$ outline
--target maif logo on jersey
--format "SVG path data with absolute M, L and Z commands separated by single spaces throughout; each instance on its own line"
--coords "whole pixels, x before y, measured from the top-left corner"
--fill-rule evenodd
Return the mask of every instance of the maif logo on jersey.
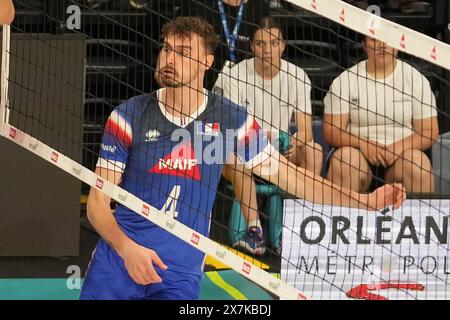
M 181 146 L 173 150 L 172 153 L 162 159 L 159 159 L 158 163 L 153 166 L 149 171 L 151 173 L 156 173 L 177 176 L 197 180 L 201 180 L 200 171 L 198 165 L 198 161 L 195 156 L 194 151 L 191 145 L 181 145 Z

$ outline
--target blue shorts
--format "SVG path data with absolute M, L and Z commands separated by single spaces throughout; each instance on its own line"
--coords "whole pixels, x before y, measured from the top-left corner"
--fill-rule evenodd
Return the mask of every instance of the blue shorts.
M 162 283 L 158 283 L 147 285 L 140 285 L 134 282 L 129 275 L 124 265 L 124 261 L 104 240 L 100 240 L 96 247 L 93 257 L 89 265 L 80 296 L 80 300 L 193 300 L 198 299 L 200 292 L 200 278 L 169 270 L 165 270 L 155 269 L 162 279 Z

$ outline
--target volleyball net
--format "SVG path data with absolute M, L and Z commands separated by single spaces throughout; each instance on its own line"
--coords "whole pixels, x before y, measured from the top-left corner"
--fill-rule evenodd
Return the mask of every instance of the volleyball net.
M 386 146 L 415 134 L 426 147 L 418 147 L 424 154 L 418 157 L 399 156 L 405 166 L 396 175 L 418 176 L 408 200 L 400 209 L 378 212 L 317 204 L 291 196 L 264 180 L 255 179 L 255 187 L 241 188 L 245 194 L 256 193 L 258 202 L 250 209 L 258 211 L 265 239 L 263 254 L 249 254 L 242 242 L 248 234 L 248 223 L 242 214 L 246 204 L 237 200 L 236 187 L 225 179 L 202 186 L 216 192 L 197 201 L 179 197 L 180 190 L 160 185 L 153 188 L 168 198 L 160 208 L 153 207 L 134 194 L 93 173 L 100 154 L 117 152 L 116 146 L 106 144 L 102 137 L 109 119 L 119 123 L 131 110 L 114 118 L 114 110 L 133 96 L 148 94 L 162 86 L 155 75 L 158 54 L 163 46 L 160 33 L 163 24 L 179 15 L 198 15 L 204 17 L 220 17 L 218 8 L 205 5 L 203 1 L 151 1 L 142 7 L 119 1 L 61 1 L 57 6 L 40 1 L 17 1 L 18 14 L 12 26 L 2 26 L 1 113 L 2 119 L 1 132 L 4 137 L 83 182 L 80 194 L 87 194 L 90 188 L 99 189 L 113 199 L 116 204 L 126 207 L 201 251 L 211 258 L 228 266 L 282 299 L 386 299 L 448 299 L 450 260 L 448 253 L 448 227 L 450 184 L 450 171 L 446 160 L 450 152 L 448 117 L 450 80 L 450 46 L 441 40 L 449 39 L 444 26 L 434 22 L 435 12 L 429 7 L 415 19 L 424 25 L 413 24 L 418 32 L 400 24 L 412 18 L 398 14 L 385 15 L 378 6 L 365 11 L 342 1 L 260 1 L 269 9 L 268 13 L 258 6 L 251 7 L 255 16 L 261 18 L 269 14 L 276 19 L 282 34 L 271 40 L 285 43 L 279 76 L 270 83 L 258 77 L 253 67 L 257 41 L 264 42 L 264 33 L 259 41 L 255 36 L 259 21 L 243 21 L 241 27 L 250 36 L 238 38 L 237 61 L 249 62 L 249 68 L 239 62 L 232 70 L 226 65 L 228 44 L 223 37 L 216 51 L 216 60 L 206 77 L 205 86 L 216 93 L 247 107 L 281 153 L 301 143 L 309 136 L 314 140 L 313 160 L 321 158 L 318 175 L 329 176 L 330 167 L 341 169 L 344 176 L 368 174 L 354 157 L 341 157 L 339 166 L 335 164 L 338 133 L 348 128 L 353 134 L 381 137 L 376 143 Z M 197 164 L 186 157 L 191 153 L 173 149 L 160 159 L 152 150 L 143 154 L 150 175 L 166 175 L 172 170 L 184 180 L 180 188 L 196 188 Z M 198 209 L 197 225 L 209 224 L 210 238 L 176 220 L 177 203 L 184 208 Z M 376 64 L 394 58 L 388 46 L 399 51 L 393 76 L 373 75 L 367 67 L 371 53 Z M 214 140 L 221 137 L 220 124 L 207 123 L 201 127 L 202 135 Z M 143 139 L 150 143 L 160 139 L 160 130 L 143 132 Z M 116 170 L 121 162 L 103 159 L 105 168 Z M 360 126 L 341 127 L 343 114 Z M 214 201 L 213 214 L 204 213 L 200 208 Z M 386 182 L 386 174 L 372 178 L 380 185 Z M 299 127 L 301 114 L 312 130 Z M 439 123 L 439 134 L 428 120 L 433 118 Z M 125 123 L 123 136 L 130 129 Z M 235 21 L 236 16 L 228 16 L 229 21 Z M 151 177 L 142 177 L 143 184 Z M 379 156 L 387 161 L 388 154 Z

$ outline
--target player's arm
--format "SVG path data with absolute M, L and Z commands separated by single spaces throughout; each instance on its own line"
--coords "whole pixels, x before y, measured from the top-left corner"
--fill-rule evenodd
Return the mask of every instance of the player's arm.
M 347 127 L 349 123 L 350 116 L 349 113 L 341 114 L 331 114 L 325 113 L 324 116 L 323 127 L 324 141 L 330 145 L 338 148 L 348 146 L 360 149 L 364 156 L 371 164 L 387 166 L 387 164 L 383 154 L 384 150 L 384 146 L 379 145 L 377 142 L 359 137 L 347 131 Z
M 9 24 L 13 21 L 15 13 L 15 11 L 12 0 L 0 0 L 0 24 Z
M 297 147 L 302 147 L 307 143 L 312 141 L 313 139 L 312 124 L 312 116 L 313 115 L 299 111 L 295 113 L 295 117 L 297 128 L 297 132 L 296 137 Z
M 376 190 L 370 194 L 361 194 L 334 184 L 302 168 L 298 167 L 291 163 L 285 158 L 274 151 L 271 155 L 260 164 L 253 168 L 253 172 L 257 175 L 271 182 L 295 197 L 304 199 L 318 204 L 335 205 L 347 207 L 361 208 L 371 210 L 380 210 L 389 205 L 393 205 L 397 209 L 406 198 L 406 193 L 404 187 L 400 184 L 386 185 Z
M 404 140 L 407 140 L 402 144 L 405 146 L 405 150 L 410 149 L 426 150 L 431 147 L 438 137 L 439 133 L 439 126 L 437 117 L 433 117 L 425 119 L 414 119 L 413 124 L 414 134 Z
M 125 266 L 131 278 L 137 283 L 143 285 L 162 281 L 154 269 L 152 263 L 163 269 L 167 268 L 158 256 L 155 251 L 139 245 L 127 236 L 121 229 L 117 223 L 110 208 L 111 198 L 95 188 L 91 188 L 87 205 L 87 215 L 90 222 L 96 230 L 102 237 L 119 255 L 124 260 Z M 100 167 L 97 167 L 96 174 L 109 181 L 117 185 L 120 182 L 122 174 L 119 172 Z

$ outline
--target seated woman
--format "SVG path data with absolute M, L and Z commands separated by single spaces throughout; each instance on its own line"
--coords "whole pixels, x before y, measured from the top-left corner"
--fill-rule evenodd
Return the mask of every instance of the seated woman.
M 397 59 L 398 51 L 377 40 L 367 37 L 362 42 L 368 58 L 343 72 L 339 77 L 334 80 L 328 93 L 325 98 L 324 125 L 324 140 L 337 149 L 332 154 L 327 178 L 337 184 L 362 192 L 370 189 L 374 175 L 378 176 L 378 181 L 402 182 L 408 192 L 434 192 L 434 178 L 430 161 L 424 151 L 430 148 L 439 134 L 437 116 L 436 101 L 428 80 L 417 70 L 406 62 Z
M 254 57 L 241 62 L 231 68 L 225 66 L 218 78 L 215 85 L 215 91 L 236 103 L 245 107 L 259 122 L 274 145 L 280 147 L 279 141 L 285 137 L 290 140 L 284 148 L 278 148 L 281 153 L 293 163 L 316 174 L 320 174 L 322 165 L 322 151 L 321 146 L 313 141 L 311 106 L 311 85 L 307 74 L 300 68 L 282 59 L 286 45 L 280 28 L 276 20 L 270 16 L 261 20 L 251 39 L 251 47 Z M 248 236 L 233 244 L 234 247 L 241 247 L 252 253 L 260 255 L 264 253 L 264 240 L 257 209 L 257 199 L 255 183 L 251 172 L 233 159 L 232 164 L 228 164 L 224 167 L 223 176 L 233 184 L 237 200 L 240 202 L 242 211 L 248 225 Z M 294 136 L 290 136 L 289 131 L 290 120 L 295 113 L 297 132 Z

